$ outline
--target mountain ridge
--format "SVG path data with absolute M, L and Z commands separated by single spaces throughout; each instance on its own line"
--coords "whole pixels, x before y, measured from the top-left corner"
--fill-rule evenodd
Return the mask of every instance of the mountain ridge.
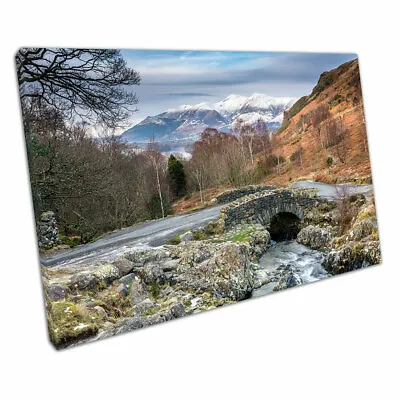
M 148 116 L 143 120 L 121 134 L 121 138 L 127 142 L 136 143 L 148 142 L 154 136 L 157 141 L 194 141 L 198 139 L 202 131 L 208 127 L 215 128 L 225 132 L 230 132 L 237 120 L 241 120 L 248 124 L 253 124 L 259 119 L 263 119 L 272 131 L 276 129 L 281 125 L 284 113 L 295 103 L 296 99 L 291 97 L 273 97 L 258 93 L 254 93 L 250 96 L 231 94 L 224 99 L 215 103 L 204 102 L 193 105 L 183 105 L 169 109 L 154 116 Z

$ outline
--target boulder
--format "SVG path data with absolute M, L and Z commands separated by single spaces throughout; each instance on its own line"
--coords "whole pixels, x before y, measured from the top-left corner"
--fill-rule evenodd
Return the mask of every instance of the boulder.
M 275 286 L 273 290 L 275 291 L 279 291 L 285 289 L 294 287 L 302 284 L 303 282 L 300 276 L 296 273 L 292 271 L 287 274 L 284 275 L 279 282 L 277 286 Z
M 103 307 L 99 306 L 95 306 L 94 309 L 95 310 L 98 317 L 102 320 L 106 319 L 107 318 L 107 314 Z
M 377 241 L 372 241 L 368 242 L 351 242 L 339 249 L 330 251 L 325 258 L 323 264 L 324 268 L 331 274 L 338 274 L 366 267 L 371 265 L 375 265 L 381 263 L 381 254 L 380 243 Z
M 130 273 L 130 274 L 124 276 L 118 280 L 118 286 L 117 284 L 116 292 L 122 295 L 123 296 L 127 296 L 129 293 L 130 286 L 131 282 L 135 279 L 135 275 L 134 273 Z
M 166 276 L 163 270 L 159 265 L 155 264 L 147 264 L 146 266 L 139 268 L 135 269 L 135 274 L 141 278 L 145 284 L 150 285 L 154 284 L 156 283 L 161 284 L 165 283 L 166 279 Z
M 136 305 L 140 303 L 149 297 L 148 291 L 147 290 L 146 285 L 139 280 L 133 280 L 131 286 L 131 301 L 132 305 Z
M 133 273 L 129 273 L 131 274 L 128 274 L 119 279 L 118 282 L 120 284 L 126 285 L 128 286 L 135 278 L 135 274 Z
M 160 264 L 160 266 L 164 272 L 170 272 L 175 271 L 178 265 L 179 261 L 178 259 L 169 259 L 164 262 Z
M 328 246 L 331 240 L 332 240 L 332 236 L 329 230 L 316 226 L 310 225 L 300 230 L 297 237 L 297 242 L 301 244 L 305 245 L 315 250 L 325 250 Z
M 46 222 L 52 222 L 55 217 L 55 213 L 52 211 L 46 211 L 48 212 L 43 212 L 40 217 L 41 221 Z
M 133 263 L 127 259 L 123 257 L 120 257 L 113 262 L 113 265 L 118 269 L 120 277 L 128 274 L 133 270 Z
M 114 281 L 120 278 L 121 276 L 120 271 L 115 265 L 111 264 L 102 264 L 104 265 L 100 265 L 94 270 L 93 274 L 102 284 L 107 285 L 111 284 Z
M 201 253 L 204 248 L 200 244 L 195 248 L 191 248 L 188 254 L 184 254 L 178 267 L 176 279 L 178 286 L 184 290 L 189 290 L 200 293 L 209 292 L 215 297 L 220 298 L 225 298 L 231 300 L 241 300 L 247 297 L 251 294 L 253 287 L 251 264 L 248 253 L 248 246 L 241 244 L 228 243 L 219 246 L 214 244 L 205 247 L 206 254 Z M 196 264 L 196 259 L 202 260 Z
M 115 289 L 117 293 L 125 297 L 128 296 L 129 292 L 128 288 L 127 286 L 123 284 L 119 284 Z
M 57 301 L 62 299 L 65 298 L 67 291 L 67 289 L 60 285 L 56 284 L 53 284 L 48 286 L 45 288 L 48 296 L 52 301 Z
M 178 302 L 179 303 L 174 304 L 171 309 L 171 312 L 174 317 L 175 318 L 179 318 L 185 316 L 185 309 L 182 303 Z
M 183 242 L 189 241 L 193 240 L 194 236 L 193 232 L 189 230 L 189 231 L 186 232 L 179 236 L 179 237 L 182 243 Z
M 252 257 L 255 262 L 257 262 L 260 256 L 264 253 L 265 253 L 269 246 L 271 237 L 270 233 L 266 230 L 258 230 L 252 233 L 251 233 L 249 241 L 250 249 Z
M 153 309 L 159 308 L 159 307 L 156 303 L 151 300 L 147 298 L 147 299 L 144 300 L 136 305 L 133 309 L 134 314 L 137 315 L 141 315 L 147 312 L 148 310 Z
M 145 266 L 144 265 L 148 262 L 160 261 L 168 257 L 167 251 L 162 248 L 158 249 L 152 249 L 138 250 L 124 254 L 124 257 L 133 263 L 134 268 Z
M 360 221 L 357 221 L 353 228 L 349 233 L 349 238 L 353 241 L 357 241 L 362 239 L 370 235 L 374 232 L 377 232 L 378 228 L 377 219 L 376 217 L 370 217 L 372 218 L 367 218 Z
M 179 266 L 180 265 L 196 263 L 200 263 L 212 257 L 215 253 L 216 249 L 216 245 L 214 244 L 203 241 L 195 241 L 188 244 L 184 243 L 185 244 L 176 247 L 176 256 L 180 258 Z
M 73 291 L 74 289 L 83 290 L 91 290 L 95 289 L 99 285 L 99 281 L 97 277 L 93 274 L 89 273 L 80 273 L 72 276 L 70 283 L 70 287 Z

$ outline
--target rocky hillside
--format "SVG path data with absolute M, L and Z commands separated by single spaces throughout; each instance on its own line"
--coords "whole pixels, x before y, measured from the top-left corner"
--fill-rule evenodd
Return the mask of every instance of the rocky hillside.
M 269 182 L 284 184 L 300 178 L 313 179 L 329 183 L 351 181 L 361 183 L 371 181 L 371 174 L 362 95 L 358 59 L 343 64 L 334 70 L 322 73 L 317 84 L 309 95 L 302 97 L 288 110 L 284 114 L 282 125 L 275 136 L 276 144 L 275 153 L 283 155 L 286 161 L 285 165 Z

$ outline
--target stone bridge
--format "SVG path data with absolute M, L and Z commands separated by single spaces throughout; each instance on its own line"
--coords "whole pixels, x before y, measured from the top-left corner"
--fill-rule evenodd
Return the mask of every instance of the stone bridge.
M 278 188 L 274 185 L 251 185 L 246 187 L 233 189 L 224 192 L 216 197 L 217 203 L 223 204 L 225 203 L 229 203 L 245 196 L 258 193 L 264 191 L 270 191 Z
M 275 229 L 280 230 L 285 229 L 288 231 L 298 231 L 301 221 L 310 210 L 318 205 L 323 200 L 317 196 L 315 189 L 274 189 L 276 190 L 264 191 L 245 196 L 223 207 L 221 211 L 221 215 L 227 228 L 240 223 L 259 223 L 267 227 L 267 229 L 273 229 L 270 224 L 275 224 L 277 219 L 281 218 L 280 227 Z M 286 237 L 287 240 L 292 237 Z

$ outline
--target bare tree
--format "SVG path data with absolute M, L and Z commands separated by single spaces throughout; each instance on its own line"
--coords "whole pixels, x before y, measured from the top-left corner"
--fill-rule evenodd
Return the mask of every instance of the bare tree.
M 311 118 L 311 123 L 315 131 L 317 138 L 320 143 L 320 147 L 322 148 L 324 147 L 324 143 L 322 135 L 322 124 L 329 116 L 329 110 L 327 106 L 325 105 L 319 105 L 313 112 Z
M 350 225 L 353 216 L 351 208 L 350 199 L 351 194 L 350 189 L 347 185 L 336 185 L 335 190 L 336 191 L 335 195 L 335 199 L 338 205 L 339 217 L 339 224 L 340 234 L 344 234 Z
M 23 104 L 30 99 L 38 99 L 45 104 L 55 109 L 70 120 L 77 114 L 82 120 L 99 123 L 111 128 L 120 127 L 132 111 L 129 106 L 138 103 L 135 94 L 126 90 L 130 86 L 140 84 L 140 77 L 137 72 L 129 68 L 118 50 L 105 50 L 49 48 L 21 48 L 16 55 L 17 72 L 20 94 Z
M 341 118 L 340 121 L 332 123 L 329 135 L 330 135 L 331 144 L 333 147 L 333 152 L 336 157 L 341 161 L 339 162 L 345 163 L 346 159 L 347 159 L 349 150 L 348 145 L 348 130 L 343 127 L 343 121 Z
M 304 150 L 302 146 L 299 146 L 297 150 L 290 156 L 290 161 L 297 165 L 298 165 L 302 168 L 303 168 Z
M 153 135 L 148 145 L 148 150 L 147 148 L 146 156 L 148 157 L 152 164 L 156 173 L 156 181 L 157 189 L 159 197 L 162 216 L 163 219 L 165 216 L 164 204 L 163 199 L 160 180 L 160 174 L 159 170 L 160 170 L 163 159 L 162 154 L 158 150 L 158 145 L 155 139 L 154 135 Z
M 196 179 L 199 189 L 201 202 L 202 204 L 204 203 L 203 196 L 203 177 L 201 168 L 197 167 L 195 167 L 194 170 L 194 175 Z

